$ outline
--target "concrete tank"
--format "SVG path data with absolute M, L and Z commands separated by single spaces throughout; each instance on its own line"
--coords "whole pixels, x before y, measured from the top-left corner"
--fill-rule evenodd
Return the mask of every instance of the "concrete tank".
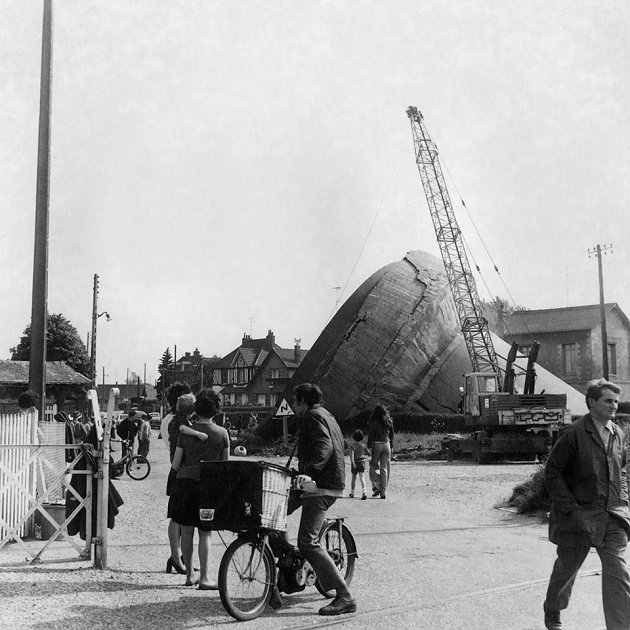
M 460 399 L 459 388 L 463 383 L 463 374 L 472 370 L 451 293 L 441 260 L 425 252 L 412 250 L 401 260 L 387 265 L 368 278 L 340 308 L 313 345 L 294 376 L 288 391 L 301 382 L 316 382 L 323 391 L 327 408 L 340 420 L 370 409 L 379 401 L 393 410 L 414 413 L 456 413 Z M 548 393 L 567 393 L 569 407 L 573 413 L 585 413 L 585 405 L 581 393 L 537 365 L 537 392 L 543 389 Z M 505 342 L 493 335 L 497 353 L 506 357 L 509 347 Z

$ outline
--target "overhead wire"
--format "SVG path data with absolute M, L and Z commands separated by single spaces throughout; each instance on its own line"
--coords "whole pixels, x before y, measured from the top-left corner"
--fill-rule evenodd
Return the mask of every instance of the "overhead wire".
M 500 271 L 481 234 L 458 189 L 454 179 L 442 155 L 441 157 L 442 162 L 460 202 L 464 209 L 494 269 L 509 297 L 513 307 L 513 313 L 520 313 L 513 295 L 503 278 Z M 490 300 L 494 299 L 480 267 L 476 262 L 469 246 L 462 234 L 465 247 L 473 260 L 477 271 L 488 293 Z M 530 338 L 533 340 L 533 335 L 521 313 L 519 316 Z M 506 323 L 503 321 L 506 331 L 510 332 Z
M 353 266 L 340 292 L 337 297 L 335 304 L 327 320 L 327 324 L 331 319 L 344 295 L 350 281 L 362 256 L 373 229 L 381 210 L 382 206 L 390 187 L 396 165 L 393 164 L 386 186 L 368 231 L 364 239 L 360 250 L 357 256 Z

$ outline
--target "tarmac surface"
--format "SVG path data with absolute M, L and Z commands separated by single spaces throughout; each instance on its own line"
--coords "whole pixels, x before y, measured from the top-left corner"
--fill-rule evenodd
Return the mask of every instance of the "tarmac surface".
M 556 549 L 547 540 L 547 526 L 538 518 L 523 516 L 495 508 L 515 487 L 535 471 L 533 463 L 480 466 L 462 462 L 393 462 L 391 484 L 386 500 L 341 498 L 329 512 L 346 516 L 357 541 L 359 555 L 351 588 L 358 602 L 357 614 L 328 618 L 316 614 L 326 602 L 313 587 L 284 598 L 284 606 L 276 611 L 268 609 L 263 616 L 242 626 L 265 630 L 331 627 L 383 629 L 478 630 L 544 630 L 542 604 Z M 87 561 L 76 561 L 77 553 L 66 543 L 54 543 L 39 566 L 25 567 L 22 551 L 11 544 L 0 550 L 0 629 L 68 630 L 86 628 L 201 630 L 237 623 L 223 609 L 218 593 L 183 587 L 184 576 L 164 573 L 168 555 L 165 484 L 168 470 L 168 455 L 162 440 L 153 439 L 149 458 L 153 469 L 147 480 L 138 483 L 125 476 L 115 483 L 125 502 L 109 535 L 107 570 L 94 570 Z M 571 604 L 563 616 L 564 626 L 571 630 L 604 630 L 598 557 L 595 552 L 590 553 L 576 582 Z M 217 532 L 213 536 L 212 562 L 217 569 L 225 546 Z M 290 532 L 294 535 L 298 518 L 290 517 Z M 227 545 L 232 539 L 231 533 L 222 536 Z

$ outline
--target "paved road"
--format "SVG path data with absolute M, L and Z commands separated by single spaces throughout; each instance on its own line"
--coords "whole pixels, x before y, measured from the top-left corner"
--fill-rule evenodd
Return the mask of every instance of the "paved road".
M 392 482 L 387 500 L 342 499 L 332 511 L 346 515 L 356 536 L 360 555 L 352 588 L 360 605 L 357 615 L 321 619 L 315 612 L 324 602 L 314 588 L 285 598 L 285 607 L 244 625 L 264 630 L 337 626 L 345 628 L 461 630 L 542 630 L 542 602 L 554 556 L 554 547 L 546 540 L 546 527 L 540 521 L 495 509 L 495 505 L 534 471 L 533 465 L 476 466 L 463 463 L 429 462 L 400 462 L 392 465 Z M 69 570 L 46 566 L 37 570 L 0 572 L 0 627 L 72 630 L 87 627 L 150 629 L 167 628 L 176 630 L 212 628 L 235 623 L 223 610 L 217 593 L 184 589 L 182 576 L 163 573 L 168 553 L 164 490 L 168 467 L 163 441 L 154 439 L 150 456 L 154 470 L 145 482 L 134 482 L 125 477 L 116 484 L 126 502 L 109 537 L 109 569 L 103 572 L 90 569 Z M 567 629 L 596 630 L 604 628 L 597 555 L 591 553 L 576 584 L 572 605 L 564 617 Z M 212 562 L 217 566 L 224 547 L 215 533 Z

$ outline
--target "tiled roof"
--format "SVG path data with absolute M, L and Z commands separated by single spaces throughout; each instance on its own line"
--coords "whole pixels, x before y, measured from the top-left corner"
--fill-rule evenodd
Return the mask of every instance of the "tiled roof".
M 308 349 L 300 349 L 300 355 L 301 359 L 299 363 L 295 361 L 295 353 L 294 349 L 282 349 L 278 349 L 278 353 L 280 357 L 283 361 L 287 367 L 299 367 L 301 360 L 305 357 L 308 352 Z
M 506 336 L 533 333 L 555 332 L 585 330 L 591 330 L 600 324 L 600 305 L 593 305 L 537 310 L 516 311 L 509 315 L 503 316 L 506 330 Z M 604 305 L 607 317 L 611 312 L 616 311 L 621 319 L 630 329 L 630 322 L 617 303 L 609 303 Z
M 75 371 L 62 361 L 48 361 L 46 364 L 46 383 L 49 385 L 89 385 L 91 380 Z M 0 384 L 4 385 L 25 384 L 29 384 L 29 361 L 22 361 L 0 360 Z

